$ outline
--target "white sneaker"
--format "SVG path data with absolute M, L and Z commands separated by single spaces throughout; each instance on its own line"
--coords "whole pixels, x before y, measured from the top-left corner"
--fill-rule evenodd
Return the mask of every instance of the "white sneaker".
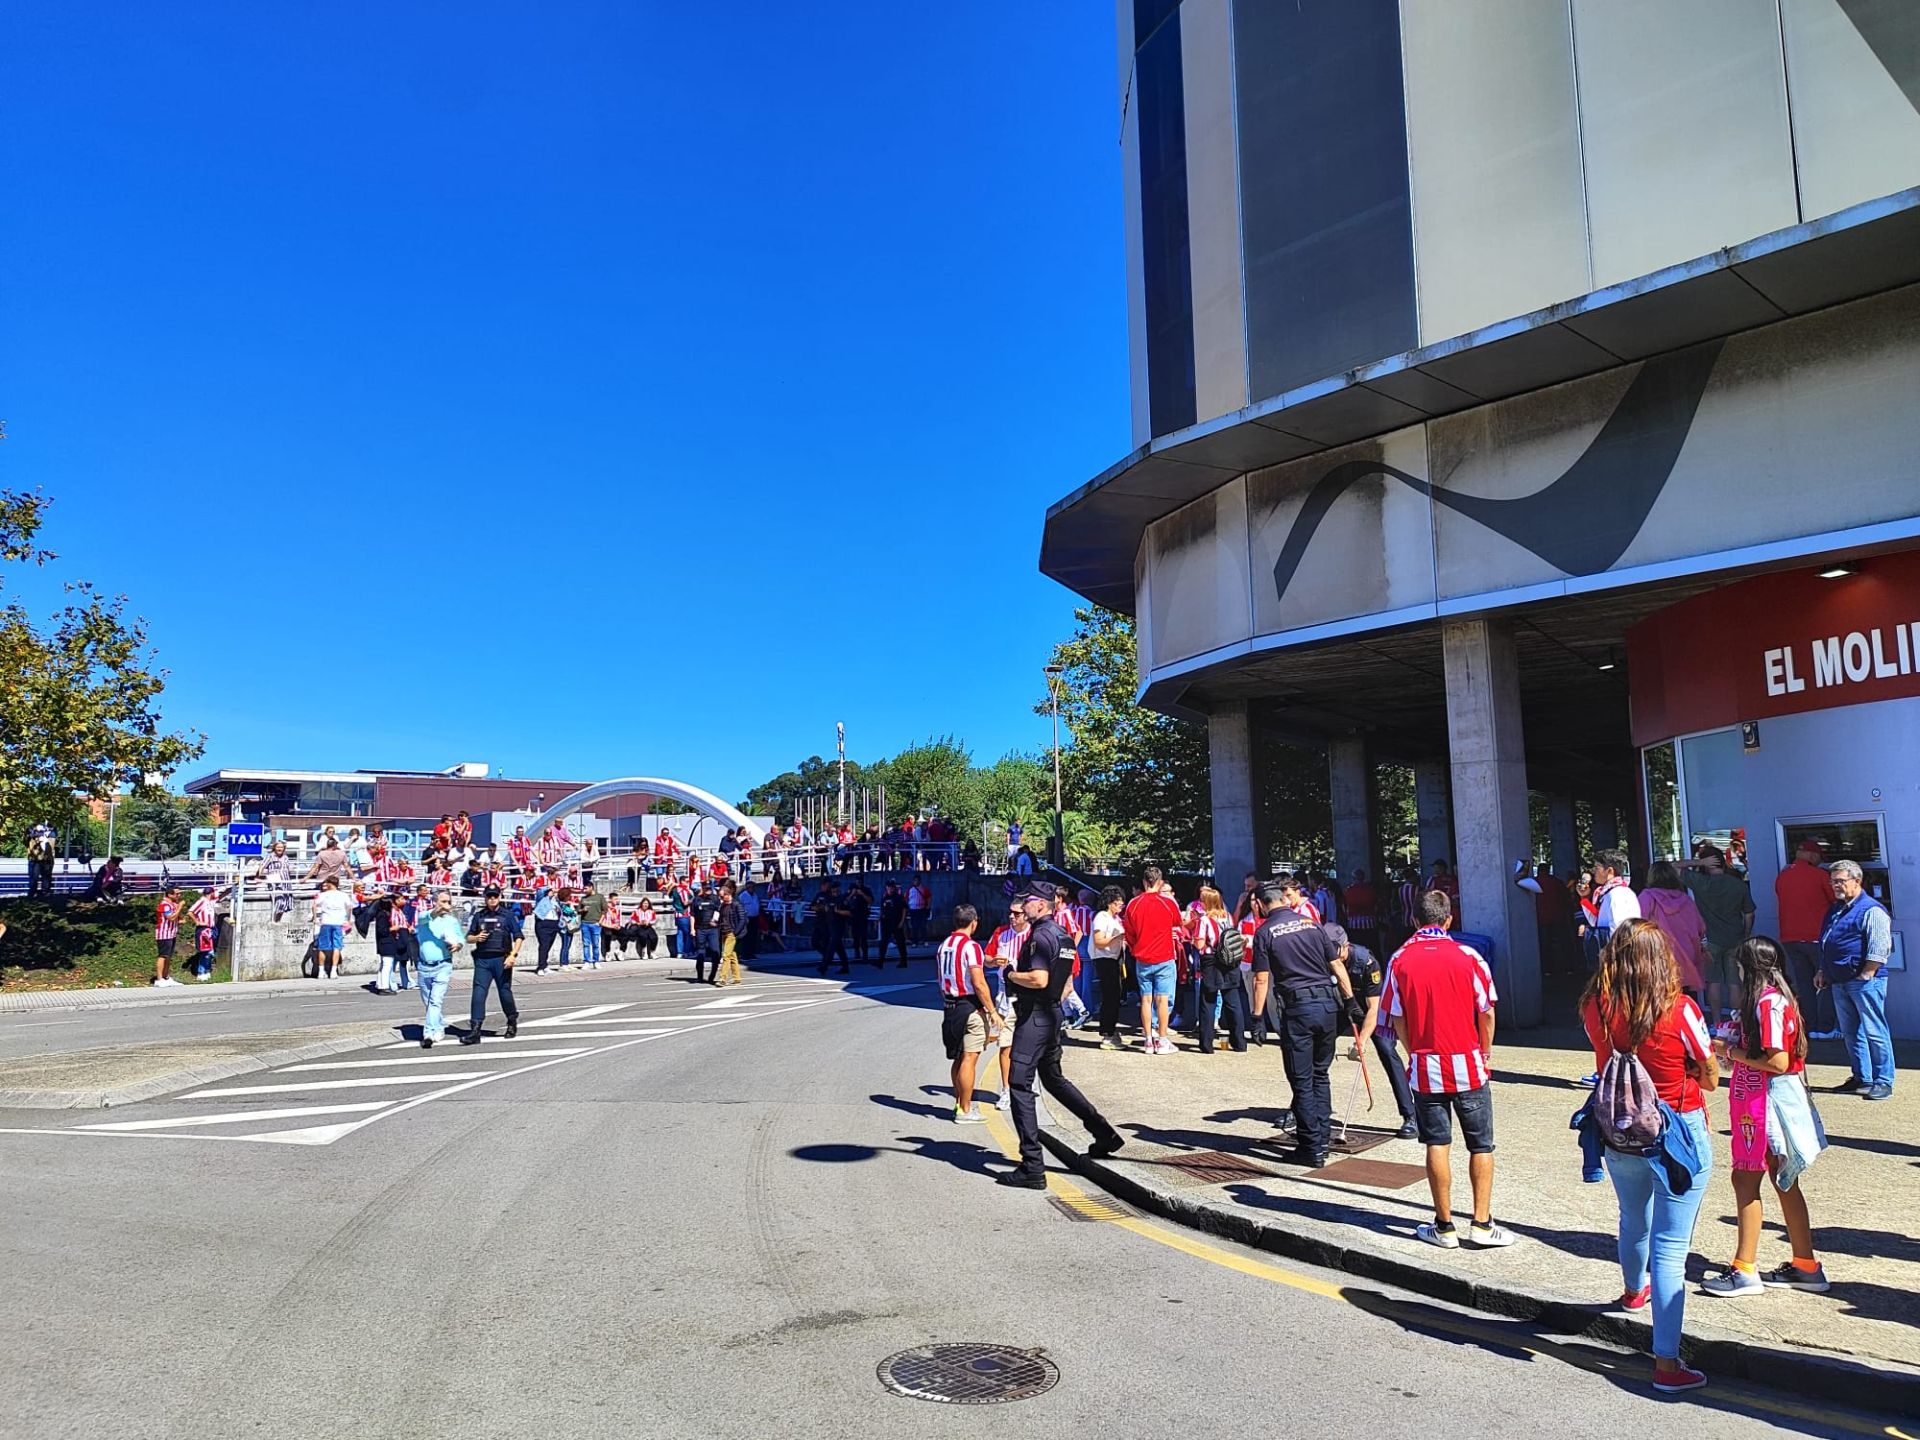
M 1010 1112 L 1012 1107 L 1011 1090 L 1003 1090 L 996 1102 L 996 1108 L 1003 1112 Z
M 1157 1042 L 1157 1053 L 1168 1055 L 1177 1053 L 1177 1048 L 1170 1038 L 1162 1035 Z
M 1742 1270 L 1729 1264 L 1718 1274 L 1709 1277 L 1701 1284 L 1701 1293 L 1718 1298 L 1730 1298 L 1746 1295 L 1765 1293 L 1767 1288 L 1757 1271 Z
M 978 1124 L 985 1123 L 986 1117 L 975 1108 L 971 1107 L 964 1111 L 956 1107 L 953 1120 L 958 1124 Z

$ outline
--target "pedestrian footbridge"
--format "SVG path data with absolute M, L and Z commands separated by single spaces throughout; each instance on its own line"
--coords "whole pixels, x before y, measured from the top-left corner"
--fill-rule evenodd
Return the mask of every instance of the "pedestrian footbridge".
M 699 813 L 735 830 L 745 826 L 757 846 L 763 846 L 766 838 L 762 827 L 731 805 L 711 793 L 687 783 L 660 777 L 632 776 L 605 780 L 576 791 L 552 805 L 526 827 L 529 838 L 536 837 L 560 819 L 586 809 L 600 801 L 627 794 L 645 794 L 668 797 L 693 807 Z

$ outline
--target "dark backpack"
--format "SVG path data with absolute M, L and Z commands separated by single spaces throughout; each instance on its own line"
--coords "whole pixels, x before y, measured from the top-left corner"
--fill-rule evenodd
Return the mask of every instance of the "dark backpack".
M 1207 989 L 1220 990 L 1239 983 L 1239 967 L 1246 954 L 1246 938 L 1237 927 L 1227 926 L 1222 928 L 1215 946 L 1208 959 L 1205 983 Z
M 1665 1131 L 1665 1117 L 1651 1076 L 1636 1055 L 1616 1049 L 1599 1073 L 1591 1113 L 1602 1141 L 1611 1149 L 1631 1153 L 1645 1153 L 1658 1146 Z

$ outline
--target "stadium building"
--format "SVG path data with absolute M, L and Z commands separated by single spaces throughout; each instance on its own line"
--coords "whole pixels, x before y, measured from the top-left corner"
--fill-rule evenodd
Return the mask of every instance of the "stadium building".
M 1377 866 L 1370 800 L 1375 761 L 1415 767 L 1424 858 L 1457 861 L 1466 929 L 1492 936 L 1507 1014 L 1525 1024 L 1542 1016 L 1533 898 L 1510 883 L 1514 860 L 1532 853 L 1528 794 L 1547 797 L 1556 870 L 1574 865 L 1575 806 L 1589 807 L 1599 841 L 1616 829 L 1640 868 L 1708 837 L 1743 852 L 1764 932 L 1775 928 L 1772 880 L 1802 834 L 1860 862 L 1894 917 L 1897 950 L 1888 1002 L 1895 1035 L 1920 1036 L 1920 993 L 1904 974 L 1920 910 L 1920 22 L 1920 6 L 1870 0 L 1346 0 L 1120 0 L 1120 110 L 1135 449 L 1048 510 L 1041 568 L 1087 598 L 1135 616 L 1144 703 L 1209 725 L 1216 869 L 1231 882 L 1268 852 L 1259 828 L 1262 750 L 1279 740 L 1326 745 L 1341 870 Z

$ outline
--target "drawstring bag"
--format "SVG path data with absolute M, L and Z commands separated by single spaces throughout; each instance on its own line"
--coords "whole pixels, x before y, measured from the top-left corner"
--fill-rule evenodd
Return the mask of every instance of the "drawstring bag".
M 1642 1156 L 1660 1147 L 1666 1125 L 1661 1102 L 1651 1076 L 1636 1055 L 1616 1049 L 1600 1072 L 1592 1106 L 1592 1116 L 1602 1141 L 1613 1150 Z

